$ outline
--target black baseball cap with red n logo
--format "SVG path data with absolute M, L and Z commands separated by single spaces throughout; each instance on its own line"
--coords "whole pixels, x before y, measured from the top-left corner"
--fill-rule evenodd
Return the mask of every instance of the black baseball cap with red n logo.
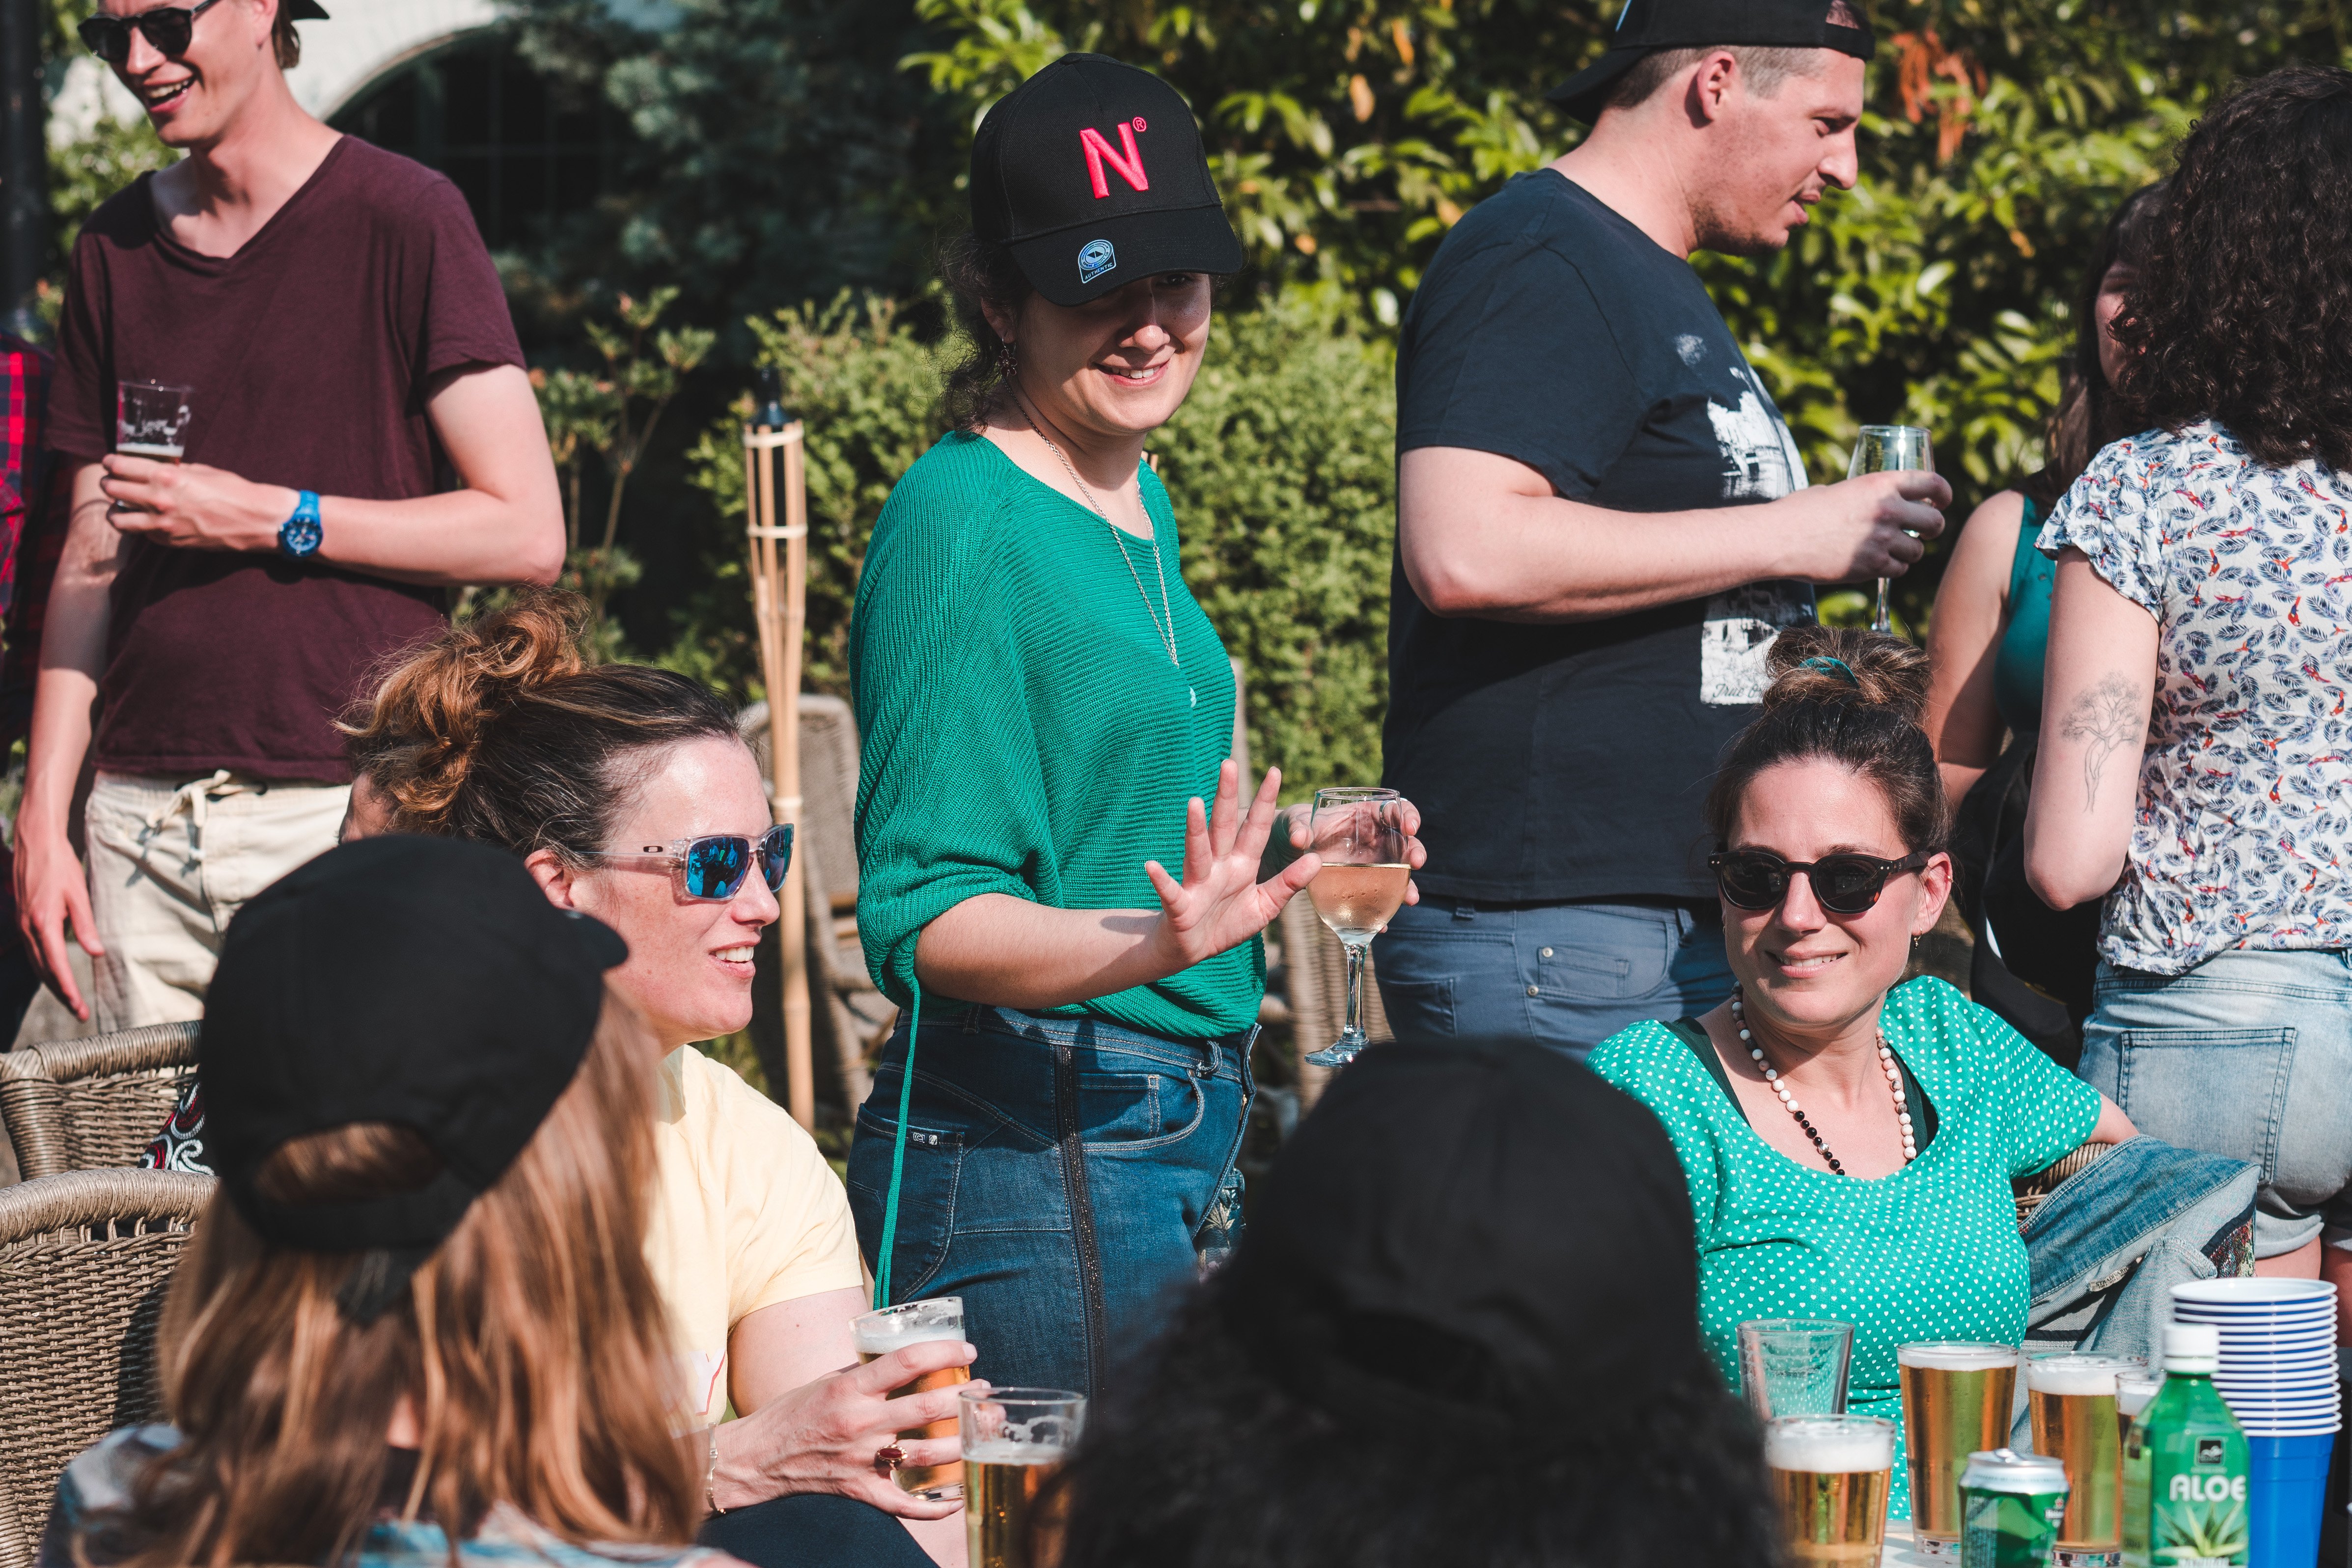
M 1037 292 L 1055 305 L 1074 307 L 1153 274 L 1181 270 L 1229 275 L 1241 269 L 1244 255 L 1223 210 L 1191 109 L 1170 85 L 1149 73 L 1098 54 L 1069 54 L 1045 67 L 991 109 L 974 139 L 970 185 L 974 231 L 983 243 L 1004 246 Z

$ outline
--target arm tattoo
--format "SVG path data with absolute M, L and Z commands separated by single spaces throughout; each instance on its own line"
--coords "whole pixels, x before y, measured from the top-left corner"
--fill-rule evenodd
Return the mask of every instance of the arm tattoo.
M 2147 716 L 2147 702 L 2121 673 L 2111 672 L 2076 697 L 2063 724 L 2061 734 L 2067 739 L 2084 741 L 2085 747 L 2083 760 L 2086 812 L 2095 807 L 2105 762 L 2116 750 L 2137 738 Z

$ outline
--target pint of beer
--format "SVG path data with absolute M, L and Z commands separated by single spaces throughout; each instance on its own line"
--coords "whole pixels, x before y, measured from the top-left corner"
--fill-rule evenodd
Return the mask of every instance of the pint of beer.
M 943 1341 L 960 1342 L 964 1338 L 961 1299 L 951 1297 L 914 1301 L 863 1314 L 852 1322 L 856 1347 L 861 1364 L 912 1343 Z M 893 1476 L 899 1486 L 915 1496 L 936 1500 L 963 1497 L 963 1465 L 952 1461 L 934 1467 L 901 1466 Z M 969 1366 L 955 1366 L 927 1374 L 889 1392 L 893 1398 L 965 1384 L 971 1378 Z M 949 1417 L 899 1432 L 901 1440 L 957 1437 L 957 1421 Z
M 2028 1361 L 2026 1371 L 2034 1451 L 2063 1461 L 2070 1489 L 2058 1532 L 2055 1563 L 2061 1568 L 2121 1568 L 2122 1445 L 2117 1407 L 2119 1378 L 2145 1373 L 2145 1364 L 2128 1356 L 2082 1354 L 2043 1355 Z
M 2020 1355 L 2014 1347 L 1985 1343 L 1941 1342 L 1902 1345 L 1897 1350 L 1916 1542 L 1921 1554 L 1934 1558 L 1957 1558 L 1961 1527 L 1958 1490 L 1959 1477 L 1972 1452 L 1999 1449 L 2007 1443 Z
M 968 1568 L 1055 1568 L 1061 1554 L 1065 1499 L 1055 1482 L 1082 1429 L 1087 1399 L 1072 1392 L 1034 1388 L 966 1389 L 959 1398 L 959 1420 L 964 1465 Z
M 1788 1416 L 1765 1423 L 1765 1451 L 1788 1559 L 1794 1565 L 1834 1564 L 1843 1568 L 1877 1568 L 1884 1544 L 1895 1437 L 1894 1423 L 1875 1416 Z

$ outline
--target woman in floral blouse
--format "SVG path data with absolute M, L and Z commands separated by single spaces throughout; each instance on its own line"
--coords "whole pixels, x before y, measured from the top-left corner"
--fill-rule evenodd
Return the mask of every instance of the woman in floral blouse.
M 2352 72 L 2300 66 L 2272 73 L 2214 109 L 2183 145 L 2170 204 L 2114 333 L 2129 351 L 2123 387 L 2160 427 L 2105 447 L 2058 505 L 2038 542 L 2058 563 L 2026 864 L 2036 892 L 2061 909 L 2105 896 L 2099 979 L 2081 1069 L 2147 1134 L 2262 1166 L 2256 1248 L 2262 1272 L 2305 1274 L 2327 1273 L 2352 1288 Z

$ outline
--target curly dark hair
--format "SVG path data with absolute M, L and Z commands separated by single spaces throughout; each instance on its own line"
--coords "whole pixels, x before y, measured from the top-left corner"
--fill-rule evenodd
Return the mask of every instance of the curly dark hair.
M 2221 423 L 2261 464 L 2282 466 L 2316 456 L 2338 470 L 2352 469 L 2352 71 L 2302 64 L 2279 69 L 2237 89 L 2202 120 L 2185 141 L 2146 267 L 2113 329 L 2119 342 L 2133 350 L 2121 388 L 2157 423 L 2175 432 L 2203 418 Z
M 990 305 L 1008 314 L 1017 312 L 1034 290 L 1014 261 L 1009 247 L 984 241 L 968 229 L 942 245 L 937 264 L 952 298 L 955 322 L 963 339 L 964 354 L 947 374 L 945 405 L 955 429 L 974 431 L 990 410 L 1003 382 L 1003 346 L 982 309 Z
M 2045 464 L 2018 486 L 2046 513 L 2084 471 L 2093 456 L 2105 445 L 2148 428 L 2147 413 L 2106 380 L 2101 360 L 2097 303 L 2106 274 L 2119 263 L 2137 274 L 2147 267 L 2149 247 L 2168 189 L 2169 180 L 2160 180 L 2127 196 L 2114 213 L 2081 277 L 2075 301 L 2076 340 L 2065 372 L 2065 389 L 2045 433 Z
M 1069 1502 L 1064 1568 L 1650 1568 L 1664 1563 L 1766 1568 L 1777 1561 L 1759 1437 L 1752 1419 L 1703 1360 L 1631 1414 L 1597 1416 L 1564 1410 L 1539 1430 L 1498 1415 L 1486 1440 L 1458 1441 L 1412 1428 L 1368 1429 L 1298 1400 L 1258 1370 L 1213 1285 L 1192 1295 L 1147 1364 L 1098 1406 L 1065 1479 Z

